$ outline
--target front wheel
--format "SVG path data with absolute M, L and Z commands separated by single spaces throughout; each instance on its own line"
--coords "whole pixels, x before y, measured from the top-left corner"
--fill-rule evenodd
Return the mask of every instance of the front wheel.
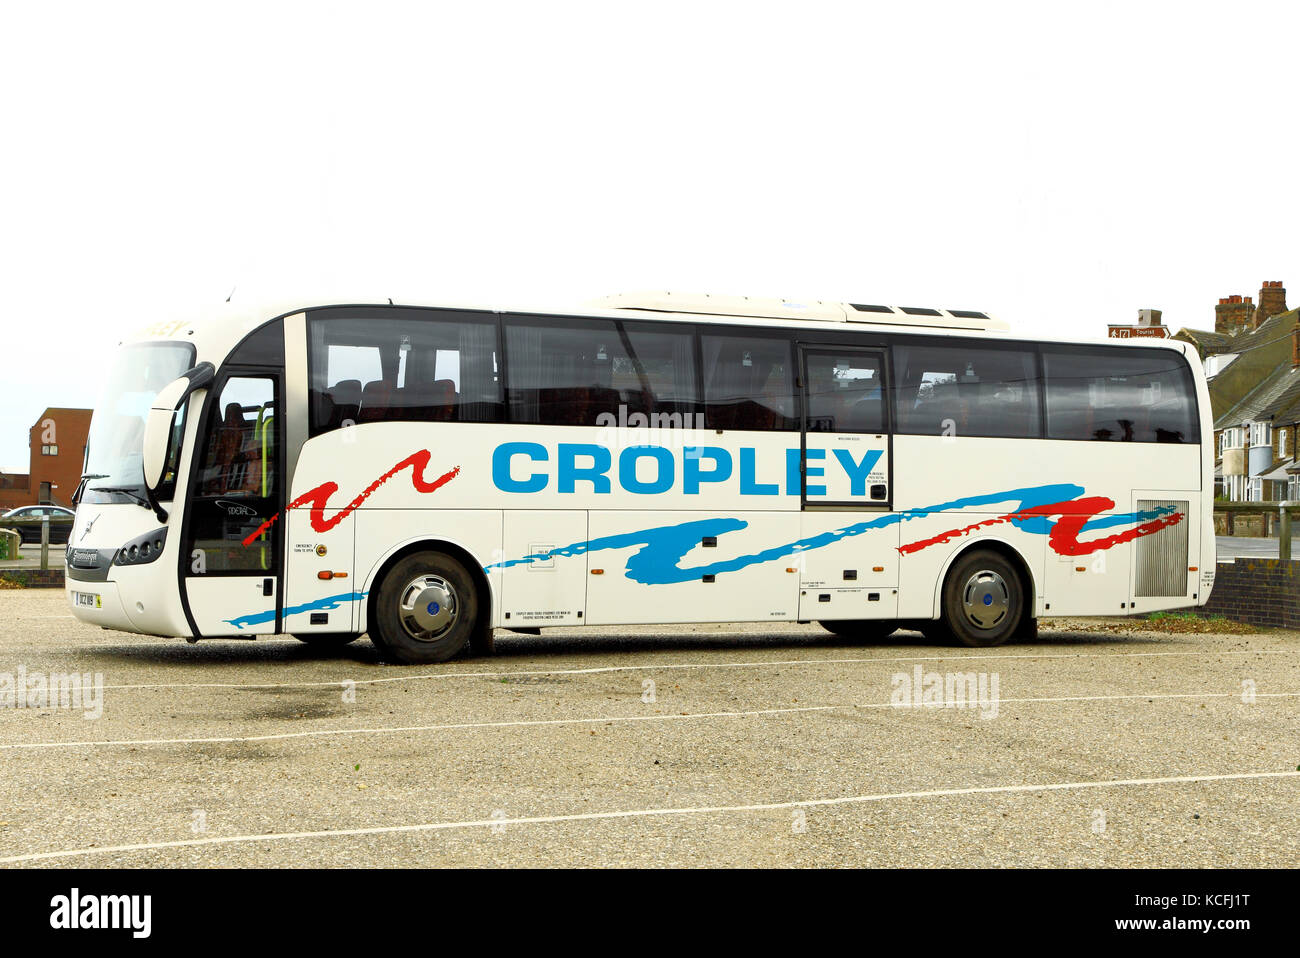
M 379 587 L 374 609 L 374 621 L 370 623 L 372 641 L 385 659 L 407 664 L 437 663 L 451 659 L 468 646 L 480 612 L 478 591 L 470 574 L 459 561 L 441 552 L 426 551 L 413 554 L 399 561 L 385 576 Z
M 1026 599 L 1025 587 L 1020 573 L 1008 559 L 996 552 L 980 550 L 963 555 L 948 573 L 943 590 L 943 626 L 962 644 L 973 647 L 987 647 L 1001 645 L 1015 634 L 1022 621 Z

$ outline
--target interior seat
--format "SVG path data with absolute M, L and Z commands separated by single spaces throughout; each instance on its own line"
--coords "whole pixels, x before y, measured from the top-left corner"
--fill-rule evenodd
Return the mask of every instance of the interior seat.
M 342 380 L 333 386 L 329 393 L 334 404 L 333 413 L 327 428 L 339 428 L 346 422 L 357 423 L 362 395 L 362 385 L 360 380 L 354 379 Z
M 391 418 L 392 388 L 390 384 L 383 380 L 376 380 L 366 384 L 361 394 L 360 410 L 357 419 L 357 423 L 366 423 L 382 421 Z

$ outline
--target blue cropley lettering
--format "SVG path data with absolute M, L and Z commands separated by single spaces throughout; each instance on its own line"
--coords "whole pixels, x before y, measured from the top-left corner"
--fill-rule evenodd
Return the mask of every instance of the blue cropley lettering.
M 852 456 L 851 450 L 844 448 L 836 448 L 832 451 L 850 480 L 850 495 L 856 497 L 864 497 L 866 493 L 866 483 L 872 468 L 881 457 L 883 452 L 876 450 L 865 451 L 861 462 L 855 462 Z
M 684 494 L 699 494 L 701 482 L 724 482 L 732 475 L 732 458 L 730 452 L 722 447 L 701 447 L 699 458 L 688 458 L 684 460 L 683 472 Z M 716 464 L 716 468 L 708 471 L 701 471 L 701 464 L 706 458 L 711 460 Z
M 818 448 L 810 448 L 805 450 L 805 471 L 806 477 L 824 477 L 824 467 L 810 465 L 812 459 L 825 460 L 825 450 Z M 825 495 L 827 491 L 825 485 L 813 485 L 809 482 L 806 486 L 806 495 L 811 496 Z
M 298 605 L 286 607 L 283 611 L 283 617 L 309 611 L 330 611 L 338 609 L 342 603 L 358 601 L 366 597 L 369 592 L 349 592 L 323 598 Z M 229 625 L 241 629 L 248 626 L 274 621 L 276 613 L 273 608 L 269 610 L 248 614 L 224 621 Z
M 577 481 L 591 481 L 594 494 L 607 494 L 612 490 L 608 474 L 612 461 L 611 453 L 608 448 L 597 444 L 573 443 L 559 443 L 557 451 L 557 488 L 559 493 L 574 493 Z M 590 456 L 594 463 L 590 466 L 579 467 L 576 462 L 578 456 Z
M 623 450 L 619 458 L 619 478 L 622 488 L 629 492 L 637 494 L 659 494 L 667 492 L 671 489 L 675 480 L 675 459 L 668 449 L 657 446 L 633 446 Z M 637 460 L 644 456 L 657 462 L 657 475 L 654 480 L 643 482 L 637 477 L 636 470 Z
M 777 495 L 781 492 L 778 483 L 757 483 L 756 478 L 756 449 L 752 447 L 742 447 L 740 451 L 740 494 L 745 495 Z
M 801 492 L 801 450 L 797 448 L 786 449 L 786 485 L 785 494 L 791 496 L 799 496 Z
M 535 462 L 546 462 L 549 457 L 547 449 L 541 444 L 530 442 L 507 442 L 499 445 L 493 452 L 492 467 L 493 482 L 499 490 L 512 493 L 533 493 L 541 491 L 547 486 L 548 478 L 545 473 L 536 473 L 523 480 L 515 480 L 511 474 L 511 460 L 518 455 L 527 456 Z
M 1031 487 L 956 499 L 923 508 L 888 514 L 754 553 L 690 568 L 681 568 L 682 559 L 706 536 L 718 536 L 748 527 L 746 521 L 728 517 L 711 518 L 593 539 L 486 566 L 484 571 L 609 549 L 640 547 L 626 562 L 626 578 L 645 585 L 665 585 L 697 580 L 701 575 L 726 573 L 807 550 L 821 548 L 847 538 L 933 514 L 973 507 L 1015 502 L 1016 506 L 997 510 L 1004 513 L 1017 513 L 1038 506 L 1071 500 L 1085 492 L 1081 485 L 1063 483 Z M 1012 523 L 1028 532 L 1047 534 L 1052 524 L 1040 525 L 1036 520 L 1043 517 L 1031 517 L 1027 520 L 1011 519 Z

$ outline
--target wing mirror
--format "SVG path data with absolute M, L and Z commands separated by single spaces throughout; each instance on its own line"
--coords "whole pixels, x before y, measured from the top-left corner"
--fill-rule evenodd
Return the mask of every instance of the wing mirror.
M 213 363 L 205 362 L 198 365 L 160 390 L 151 405 L 145 425 L 142 447 L 144 479 L 154 509 L 158 512 L 158 505 L 152 501 L 153 493 L 161 483 L 171 436 L 171 428 L 175 413 L 190 394 L 211 384 L 216 375 Z

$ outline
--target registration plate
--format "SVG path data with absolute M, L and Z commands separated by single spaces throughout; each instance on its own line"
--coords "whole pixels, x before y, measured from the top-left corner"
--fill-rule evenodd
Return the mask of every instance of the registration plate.
M 74 604 L 78 607 L 85 607 L 98 609 L 102 608 L 102 599 L 99 594 L 79 592 L 73 592 Z

